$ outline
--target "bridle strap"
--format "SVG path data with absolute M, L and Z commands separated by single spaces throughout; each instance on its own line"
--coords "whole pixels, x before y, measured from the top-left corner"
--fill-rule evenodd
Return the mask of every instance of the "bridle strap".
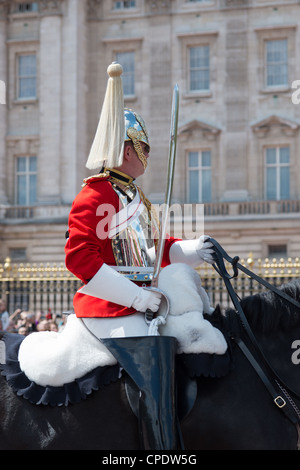
M 298 414 L 296 410 L 292 406 L 290 402 L 291 407 L 290 408 L 285 405 L 287 405 L 288 395 L 285 400 L 281 394 L 280 395 L 274 387 L 271 381 L 260 365 L 256 360 L 244 342 L 239 338 L 233 338 L 233 339 L 248 360 L 259 377 L 272 397 L 273 401 L 280 410 L 283 411 L 287 418 L 294 424 L 300 423 L 300 419 Z
M 295 306 L 300 309 L 300 302 L 294 299 L 287 294 L 257 275 L 246 268 L 238 262 L 239 257 L 231 258 L 216 240 L 209 238 L 209 241 L 213 244 L 215 248 L 215 252 L 217 256 L 217 261 L 218 268 L 214 267 L 219 274 L 224 278 L 224 276 L 230 279 L 238 276 L 238 269 L 242 271 L 249 276 L 264 286 Z M 234 272 L 233 276 L 230 276 L 225 267 L 224 263 L 223 258 L 231 264 Z
M 223 279 L 231 299 L 236 310 L 236 313 L 256 352 L 263 362 L 266 372 L 264 372 L 260 366 L 260 375 L 264 374 L 266 378 L 264 383 L 271 383 L 272 380 L 281 383 L 284 388 L 296 399 L 300 400 L 300 396 L 294 391 L 289 388 L 277 375 L 265 357 L 263 352 L 258 344 L 246 317 L 236 294 L 231 284 L 230 279 L 238 276 L 238 268 L 248 275 L 300 309 L 300 303 L 296 301 L 292 298 L 266 281 L 245 268 L 238 262 L 239 257 L 231 258 L 215 239 L 209 238 L 209 240 L 214 246 L 216 262 L 212 265 Z M 225 267 L 224 259 L 232 265 L 234 276 L 230 276 Z M 234 338 L 240 348 L 242 343 L 240 338 Z

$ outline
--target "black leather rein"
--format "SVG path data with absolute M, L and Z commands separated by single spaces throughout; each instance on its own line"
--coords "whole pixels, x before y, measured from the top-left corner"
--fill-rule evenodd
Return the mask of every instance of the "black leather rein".
M 241 306 L 239 299 L 232 286 L 230 280 L 238 276 L 238 271 L 240 270 L 296 307 L 300 309 L 300 303 L 282 291 L 258 276 L 243 266 L 238 262 L 240 257 L 231 258 L 215 239 L 209 237 L 209 241 L 214 245 L 215 257 L 216 259 L 213 267 L 223 279 L 232 302 L 236 310 L 236 313 L 257 355 L 257 361 L 254 357 L 241 338 L 234 335 L 232 338 L 250 362 L 271 395 L 275 404 L 279 407 L 294 424 L 300 423 L 300 413 L 298 408 L 290 397 L 292 395 L 295 399 L 300 400 L 299 394 L 289 388 L 277 375 L 267 360 L 256 339 Z M 232 266 L 233 275 L 229 274 L 225 266 L 224 259 Z M 282 391 L 287 400 L 287 402 L 280 394 Z M 275 390 L 277 385 L 280 391 Z M 286 406 L 288 402 L 290 406 Z

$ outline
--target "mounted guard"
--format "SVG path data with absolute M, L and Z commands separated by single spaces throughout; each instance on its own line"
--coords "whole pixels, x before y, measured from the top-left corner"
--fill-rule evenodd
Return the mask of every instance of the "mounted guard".
M 86 179 L 83 188 L 74 201 L 69 220 L 69 236 L 66 246 L 66 261 L 68 268 L 85 284 L 76 294 L 74 300 L 75 314 L 70 315 L 63 332 L 38 332 L 24 337 L 10 333 L 0 334 L 0 449 L 121 449 L 132 449 L 138 446 L 135 431 L 136 421 L 127 413 L 126 423 L 117 422 L 120 410 L 129 410 L 128 404 L 123 402 L 123 382 L 119 381 L 121 365 L 139 388 L 139 403 L 130 403 L 139 418 L 141 442 L 145 450 L 182 449 L 176 411 L 174 372 L 174 355 L 183 353 L 183 364 L 190 355 L 192 365 L 187 374 L 197 384 L 195 377 L 200 377 L 202 389 L 197 396 L 197 403 L 185 425 L 185 438 L 189 449 L 293 449 L 300 444 L 299 378 L 295 371 L 295 366 L 286 352 L 299 333 L 299 280 L 277 289 L 238 263 L 238 257 L 230 258 L 214 239 L 204 236 L 192 241 L 164 238 L 164 224 L 159 225 L 150 203 L 134 182 L 135 178 L 144 171 L 148 161 L 150 148 L 145 125 L 135 112 L 124 110 L 120 77 L 122 69 L 115 63 L 109 70 L 110 77 L 104 105 L 88 164 L 91 169 L 103 167 L 99 174 Z M 194 268 L 204 261 L 212 263 L 224 281 L 235 308 L 222 315 L 215 311 L 229 340 L 230 350 L 235 365 L 228 375 L 229 360 L 226 342 L 220 331 L 204 318 L 203 313 L 211 313 L 208 297 Z M 238 274 L 239 269 L 274 292 L 256 294 L 240 302 L 230 284 L 230 279 Z M 174 162 L 171 158 L 166 198 L 170 202 Z M 217 382 L 211 400 L 212 384 L 202 379 L 209 376 L 224 378 Z M 214 371 L 202 362 L 203 357 L 211 357 L 218 363 Z M 252 330 L 254 326 L 268 353 L 265 357 Z M 274 350 L 277 356 L 275 363 L 284 374 L 285 383 L 273 368 Z M 56 411 L 55 406 L 74 405 L 84 399 L 82 406 Z M 114 397 L 121 400 L 115 403 L 110 387 L 101 387 L 116 381 Z M 228 411 L 233 406 L 241 411 L 243 420 Z M 175 154 L 174 135 L 171 131 L 170 155 Z M 223 259 L 232 265 L 234 276 L 227 272 Z M 100 388 L 93 400 L 85 400 L 89 394 Z M 258 316 L 264 325 L 265 333 L 256 324 Z M 153 324 L 160 331 L 154 335 Z M 266 360 L 272 356 L 272 367 Z M 293 387 L 286 385 L 286 379 L 292 383 Z M 118 417 L 111 420 L 114 411 Z
M 158 277 L 161 268 L 174 263 L 185 263 L 194 267 L 205 261 L 212 263 L 214 260 L 210 242 L 203 240 L 183 241 L 165 235 L 165 223 L 160 228 L 158 219 L 150 203 L 142 191 L 134 182 L 135 178 L 143 174 L 147 166 L 150 152 L 148 135 L 144 121 L 136 112 L 124 108 L 122 80 L 122 67 L 114 62 L 108 69 L 108 84 L 99 123 L 86 165 L 91 170 L 100 169 L 99 173 L 84 180 L 83 189 L 74 200 L 69 218 L 68 237 L 65 250 L 67 268 L 83 281 L 84 285 L 75 295 L 73 304 L 76 316 L 82 319 L 87 328 L 107 347 L 140 389 L 139 418 L 141 440 L 144 449 L 180 449 L 176 415 L 174 361 L 177 345 L 176 337 L 153 334 L 149 328 L 159 317 L 163 325 L 169 308 L 168 299 L 158 287 Z M 170 202 L 172 186 L 175 155 L 178 106 L 178 91 L 174 94 L 173 103 L 169 165 L 169 179 L 166 196 Z M 216 337 L 216 352 L 221 355 L 226 349 L 226 343 L 220 332 L 216 330 L 209 324 L 209 333 Z M 209 302 L 203 291 L 204 303 L 209 311 Z

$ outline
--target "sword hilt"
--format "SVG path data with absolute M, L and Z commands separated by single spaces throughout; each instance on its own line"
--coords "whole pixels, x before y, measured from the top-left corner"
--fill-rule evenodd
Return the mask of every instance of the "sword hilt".
M 160 289 L 152 287 L 145 287 L 143 288 L 152 291 L 150 290 L 161 293 L 161 302 L 159 308 L 157 312 L 154 312 L 149 309 L 146 310 L 145 315 L 145 319 L 147 324 L 148 324 L 157 316 L 161 316 L 164 318 L 166 318 L 169 312 L 169 299 Z

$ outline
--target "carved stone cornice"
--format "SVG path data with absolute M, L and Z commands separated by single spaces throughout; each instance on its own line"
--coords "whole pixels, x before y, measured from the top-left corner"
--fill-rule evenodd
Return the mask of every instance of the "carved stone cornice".
M 269 132 L 273 126 L 277 126 L 277 127 L 284 135 L 289 136 L 293 136 L 297 130 L 298 131 L 300 126 L 298 122 L 288 118 L 273 114 L 267 117 L 256 122 L 251 124 L 251 127 L 254 133 L 260 138 L 266 137 Z
M 206 138 L 211 141 L 216 139 L 220 135 L 221 129 L 209 123 L 195 119 L 179 127 L 178 132 L 178 137 L 183 140 L 191 138 L 192 134 L 195 132 L 202 132 L 204 138 Z

